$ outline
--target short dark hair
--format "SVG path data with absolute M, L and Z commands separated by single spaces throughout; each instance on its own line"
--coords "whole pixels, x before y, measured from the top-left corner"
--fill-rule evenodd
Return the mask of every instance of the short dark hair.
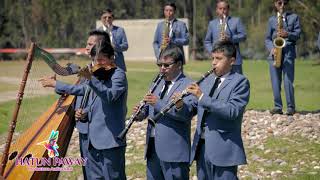
M 183 65 L 184 55 L 182 51 L 178 46 L 174 45 L 170 45 L 168 46 L 163 50 L 162 51 L 160 55 L 160 59 L 167 58 L 165 57 L 169 57 L 173 58 L 174 62 L 181 62 Z
M 229 59 L 233 57 L 236 58 L 236 49 L 234 44 L 230 41 L 217 41 L 213 46 L 212 53 L 220 52 L 224 52 L 222 53 Z
M 101 44 L 109 43 L 109 44 L 111 43 L 110 39 L 109 34 L 104 31 L 100 30 L 96 30 L 98 29 L 94 30 L 93 30 L 89 32 L 89 36 L 97 36 L 99 41 L 101 41 Z
M 112 14 L 110 15 L 114 18 L 113 12 L 112 9 L 108 8 L 104 10 L 103 10 L 100 15 L 100 18 L 103 14 L 107 13 Z
M 93 46 L 90 53 L 91 57 L 94 57 L 96 54 L 98 50 L 100 52 L 98 53 L 103 53 L 105 55 L 109 58 L 112 58 L 110 57 L 114 56 L 114 50 L 111 44 L 111 43 L 110 39 L 109 34 L 104 31 L 98 30 L 94 30 L 89 32 L 89 36 L 97 36 L 99 42 L 100 43 Z
M 228 9 L 230 9 L 230 5 L 228 1 L 229 0 L 217 0 L 216 2 L 216 6 L 221 2 L 225 2 L 227 5 Z
M 288 3 L 290 1 L 288 0 L 284 0 L 284 3 Z M 279 0 L 273 0 L 273 2 L 277 2 Z
M 174 10 L 175 12 L 176 10 L 176 6 L 174 2 L 166 2 L 164 6 L 164 7 L 169 6 L 171 6 Z

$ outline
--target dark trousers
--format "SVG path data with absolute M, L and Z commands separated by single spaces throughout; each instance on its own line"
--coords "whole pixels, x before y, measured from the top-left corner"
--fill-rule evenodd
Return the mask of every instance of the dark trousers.
M 268 61 L 269 63 L 269 67 L 272 86 L 273 93 L 274 97 L 274 107 L 277 109 L 282 109 L 283 107 L 281 96 L 281 89 L 282 77 L 284 82 L 284 87 L 287 104 L 287 108 L 290 109 L 295 110 L 295 106 L 294 89 L 293 85 L 294 79 L 294 66 L 295 62 L 293 58 L 288 60 L 288 58 L 283 61 L 281 67 L 277 68 L 273 66 L 273 61 Z
M 88 139 L 88 135 L 86 134 L 79 133 L 79 137 L 80 153 L 82 158 L 87 158 L 88 160 L 88 147 L 89 143 Z M 82 166 L 82 168 L 84 180 L 87 180 L 88 178 L 86 171 L 88 171 L 89 166 L 88 161 L 87 162 L 86 166 Z
M 196 164 L 197 174 L 198 180 L 237 180 L 237 166 L 230 166 L 226 167 L 216 166 L 209 161 L 206 157 L 205 148 L 205 140 L 201 139 L 198 144 L 197 150 L 196 153 Z
M 125 170 L 125 146 L 121 147 L 118 147 L 110 149 L 105 149 L 101 150 L 95 149 L 89 142 L 89 150 L 88 157 L 89 169 L 87 173 L 90 180 L 96 179 L 113 180 L 124 180 L 126 179 Z
M 146 171 L 147 177 L 148 180 L 164 180 L 162 179 L 169 180 L 188 180 L 189 178 L 189 163 L 187 162 L 165 162 L 160 160 L 155 150 L 154 139 L 155 138 L 150 138 L 149 141 L 148 145 L 147 160 L 147 167 Z

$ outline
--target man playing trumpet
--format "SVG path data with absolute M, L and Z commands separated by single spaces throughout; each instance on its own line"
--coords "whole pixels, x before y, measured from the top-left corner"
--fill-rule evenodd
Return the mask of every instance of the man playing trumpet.
M 233 71 L 242 74 L 242 57 L 241 57 L 239 44 L 240 42 L 244 42 L 246 39 L 246 32 L 244 27 L 239 17 L 233 17 L 229 16 L 229 8 L 230 8 L 229 4 L 227 0 L 217 0 L 216 6 L 216 10 L 217 18 L 216 18 L 209 23 L 207 33 L 204 40 L 204 45 L 208 53 L 211 53 L 213 44 L 214 44 L 218 41 L 223 41 L 228 40 L 232 42 L 235 46 L 237 51 L 237 55 L 236 60 L 232 67 Z

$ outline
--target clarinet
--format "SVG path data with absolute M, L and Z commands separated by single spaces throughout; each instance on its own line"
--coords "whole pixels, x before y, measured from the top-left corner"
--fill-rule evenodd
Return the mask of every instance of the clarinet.
M 151 124 L 152 126 L 156 126 L 155 125 L 159 119 L 169 111 L 177 102 L 181 100 L 185 97 L 190 95 L 192 93 L 187 92 L 186 89 L 181 93 L 181 95 L 180 97 L 176 99 L 172 99 L 164 108 L 162 108 L 160 112 L 156 114 L 153 118 L 148 118 L 148 120 Z M 202 75 L 201 79 L 200 79 L 195 83 L 198 85 L 207 77 L 214 71 L 213 69 L 206 72 L 206 73 Z
M 121 140 L 123 140 L 125 137 L 128 131 L 132 125 L 135 120 L 137 116 L 141 111 L 146 104 L 145 101 L 141 100 L 139 104 L 140 104 L 136 112 L 131 115 L 128 121 L 127 125 L 123 131 L 119 134 L 117 138 Z M 154 80 L 153 81 L 153 85 L 152 87 L 149 91 L 149 93 L 153 93 L 160 82 L 163 79 L 164 75 L 162 74 L 158 74 Z

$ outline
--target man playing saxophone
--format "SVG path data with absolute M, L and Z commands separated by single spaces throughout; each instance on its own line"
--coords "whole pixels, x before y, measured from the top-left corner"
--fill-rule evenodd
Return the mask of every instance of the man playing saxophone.
M 242 56 L 241 58 L 239 43 L 245 41 L 246 39 L 246 31 L 239 17 L 233 17 L 229 16 L 229 10 L 230 6 L 228 1 L 226 0 L 217 0 L 216 5 L 216 10 L 217 18 L 209 22 L 207 33 L 204 40 L 204 46 L 208 53 L 211 53 L 213 45 L 219 41 L 223 41 L 228 40 L 232 42 L 236 47 L 237 53 L 236 57 L 236 61 L 232 67 L 232 71 L 242 74 Z
M 298 15 L 291 12 L 286 9 L 289 0 L 274 0 L 274 4 L 277 14 L 269 18 L 267 30 L 265 40 L 265 45 L 269 52 L 270 52 L 268 58 L 270 75 L 274 98 L 274 108 L 269 112 L 272 114 L 283 114 L 282 108 L 283 108 L 281 96 L 281 81 L 283 77 L 284 82 L 284 86 L 287 103 L 287 115 L 293 115 L 296 109 L 295 104 L 293 83 L 294 79 L 294 67 L 296 55 L 295 47 L 296 43 L 300 36 L 301 30 L 299 19 Z M 285 43 L 284 47 L 280 49 L 275 46 L 274 40 L 276 37 L 281 39 L 282 38 L 284 39 Z M 279 56 L 279 49 L 281 52 L 280 63 L 280 67 L 278 68 L 274 66 L 274 62 Z M 279 28 L 279 23 L 282 23 L 283 26 Z
M 179 47 L 182 51 L 183 53 L 183 47 L 184 45 L 188 45 L 189 41 L 189 35 L 186 24 L 183 22 L 175 18 L 176 5 L 171 2 L 169 2 L 165 4 L 164 8 L 164 12 L 165 20 L 158 23 L 154 36 L 153 47 L 155 55 L 158 62 L 162 50 L 164 50 L 167 46 L 171 45 L 175 45 Z M 185 57 L 182 62 L 185 63 Z

